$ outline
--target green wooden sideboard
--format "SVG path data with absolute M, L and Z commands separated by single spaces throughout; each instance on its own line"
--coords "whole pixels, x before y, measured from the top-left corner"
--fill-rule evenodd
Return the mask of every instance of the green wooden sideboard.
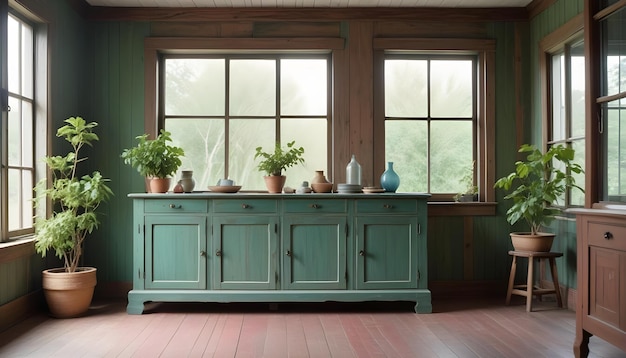
M 142 314 L 145 302 L 311 302 L 408 301 L 415 302 L 415 313 L 432 313 L 431 294 L 428 289 L 427 260 L 427 194 L 412 193 L 384 194 L 278 194 L 244 193 L 227 194 L 199 192 L 183 194 L 129 194 L 134 206 L 133 248 L 133 288 L 128 294 L 127 313 Z

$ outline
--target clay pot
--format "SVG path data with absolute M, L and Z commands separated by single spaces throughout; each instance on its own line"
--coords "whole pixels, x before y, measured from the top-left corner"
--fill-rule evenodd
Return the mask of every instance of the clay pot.
M 537 233 L 535 236 L 528 232 L 515 232 L 510 234 L 513 246 L 516 251 L 524 251 L 545 252 L 549 252 L 551 248 L 555 235 L 551 233 Z
M 150 181 L 150 185 L 151 193 L 165 193 L 169 190 L 171 183 L 171 178 L 152 178 Z
M 286 178 L 286 176 L 282 175 L 280 176 L 264 176 L 265 183 L 269 193 L 282 193 L 283 188 L 285 184 Z
M 97 281 L 96 276 L 96 268 L 90 267 L 81 267 L 75 272 L 71 273 L 65 272 L 65 268 L 56 268 L 43 271 L 43 277 L 42 282 L 44 293 L 51 315 L 58 318 L 69 318 L 81 316 L 89 309 Z

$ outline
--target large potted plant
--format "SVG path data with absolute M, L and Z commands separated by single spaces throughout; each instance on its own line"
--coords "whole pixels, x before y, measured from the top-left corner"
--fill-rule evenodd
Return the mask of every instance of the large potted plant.
M 35 222 L 35 248 L 44 258 L 50 249 L 63 261 L 64 267 L 43 271 L 43 289 L 52 316 L 63 318 L 79 316 L 87 311 L 90 305 L 96 283 L 96 269 L 92 267 L 79 267 L 85 238 L 100 225 L 97 212 L 98 206 L 112 195 L 112 191 L 107 185 L 110 179 L 103 178 L 99 171 L 95 171 L 90 175 L 81 175 L 77 165 L 88 158 L 80 156 L 80 151 L 85 145 L 92 146 L 93 142 L 100 139 L 92 130 L 97 126 L 96 122 L 87 123 L 82 117 L 72 117 L 65 120 L 66 124 L 57 130 L 56 136 L 64 139 L 71 144 L 73 150 L 64 156 L 50 156 L 43 158 L 51 171 L 52 178 L 50 186 L 44 178 L 35 188 L 39 204 L 49 200 L 53 212 L 46 217 L 38 218 Z
M 295 147 L 295 141 L 291 142 L 287 143 L 287 148 L 283 149 L 280 145 L 280 143 L 276 143 L 275 147 L 273 152 L 264 152 L 262 147 L 257 147 L 254 159 L 258 158 L 262 158 L 258 166 L 259 171 L 265 172 L 267 174 L 264 178 L 269 193 L 281 193 L 285 183 L 286 177 L 281 173 L 287 168 L 300 163 L 304 163 L 303 155 L 305 150 L 301 147 Z
M 532 145 L 524 144 L 519 149 L 519 153 L 527 153 L 526 161 L 515 162 L 515 171 L 497 180 L 494 187 L 510 190 L 513 186 L 515 188 L 503 198 L 513 200 L 513 204 L 507 212 L 507 221 L 512 225 L 521 220 L 525 220 L 530 228 L 530 232 L 514 232 L 510 234 L 515 250 L 524 251 L 550 251 L 555 234 L 541 232 L 542 227 L 548 225 L 561 210 L 556 205 L 558 200 L 571 188 L 583 189 L 576 185 L 573 174 L 583 173 L 581 166 L 574 162 L 575 150 L 561 145 L 552 146 L 544 153 Z
M 148 139 L 148 134 L 144 134 L 136 137 L 139 142 L 136 146 L 123 151 L 121 156 L 125 164 L 128 164 L 135 168 L 143 176 L 147 179 L 149 192 L 156 193 L 164 193 L 168 191 L 171 185 L 171 176 L 174 175 L 182 164 L 181 157 L 184 156 L 184 149 L 167 143 L 172 141 L 171 137 L 171 133 L 162 129 L 159 135 L 154 139 Z

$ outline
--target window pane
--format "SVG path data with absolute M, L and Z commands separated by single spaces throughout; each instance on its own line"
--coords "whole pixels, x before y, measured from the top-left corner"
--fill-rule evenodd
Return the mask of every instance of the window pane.
M 389 59 L 385 61 L 385 83 L 384 87 L 385 93 L 385 117 L 402 117 L 423 118 L 427 117 L 428 112 L 427 101 L 428 95 L 427 88 L 428 84 L 427 79 L 427 60 L 405 60 Z
M 20 39 L 20 25 L 18 21 L 10 15 L 8 18 L 8 54 L 12 54 L 8 56 L 8 88 L 10 92 L 17 93 L 21 93 L 21 86 L 20 82 L 21 78 L 20 73 L 20 65 L 21 63 L 19 54 L 21 54 L 20 47 L 21 43 Z
M 585 136 L 585 68 L 584 47 L 584 43 L 581 42 L 571 47 L 571 118 L 571 136 L 576 137 Z
M 8 113 L 8 131 L 7 135 L 8 153 L 8 162 L 10 166 L 21 166 L 22 162 L 21 160 L 22 156 L 22 140 L 21 129 L 22 115 L 20 101 L 13 97 L 9 97 L 9 105 L 11 109 Z
M 607 116 L 607 146 L 606 150 L 607 156 L 607 170 L 606 174 L 607 188 L 607 195 L 614 196 L 626 195 L 626 169 L 621 165 L 626 159 L 626 143 L 622 143 L 622 139 L 626 137 L 626 110 L 612 109 L 606 110 Z
M 275 136 L 276 128 L 274 119 L 239 119 L 230 121 L 229 150 L 229 171 L 228 178 L 234 180 L 238 185 L 242 185 L 244 190 L 264 190 L 265 186 L 263 176 L 266 174 L 258 170 L 259 159 L 254 160 L 255 148 L 261 146 L 268 152 L 273 151 L 276 141 Z
M 603 95 L 614 95 L 626 91 L 626 47 L 622 45 L 626 39 L 626 34 L 623 30 L 623 25 L 626 21 L 626 11 L 619 10 L 600 22 L 604 42 L 602 50 L 602 55 L 606 62 L 606 77 L 603 91 Z
M 431 63 L 431 117 L 435 118 L 460 117 L 471 118 L 473 113 L 472 68 L 472 61 L 466 60 L 433 60 Z
M 276 60 L 259 59 L 261 60 L 230 60 L 230 106 L 229 108 L 231 116 L 272 116 L 276 114 Z
M 324 59 L 291 59 L 287 60 L 281 60 L 281 115 L 326 115 L 327 111 L 327 61 Z
M 583 169 L 585 166 L 585 140 L 583 139 L 581 140 L 577 140 L 572 142 L 572 147 L 575 151 L 575 155 L 574 162 L 579 164 Z M 570 201 L 571 205 L 583 206 L 584 204 L 585 194 L 577 189 L 573 189 L 570 193 L 571 196 Z M 578 174 L 572 173 L 577 185 L 585 190 L 585 174 L 583 173 Z
M 430 153 L 431 157 L 431 192 L 446 193 L 457 193 L 465 190 L 465 184 L 460 179 L 465 175 L 467 168 L 473 163 L 473 152 L 472 121 L 433 121 L 431 125 L 431 149 Z
M 23 166 L 30 167 L 34 166 L 33 160 L 34 154 L 33 152 L 34 148 L 33 137 L 34 139 L 33 124 L 33 115 L 32 104 L 29 102 L 23 102 L 22 107 L 21 136 L 22 134 L 22 155 L 21 162 Z
M 31 27 L 27 26 L 22 26 L 22 62 L 21 66 L 22 72 L 22 95 L 30 99 L 34 98 L 33 91 L 34 80 L 33 73 L 34 66 L 33 61 L 33 32 Z
M 225 115 L 225 67 L 223 59 L 165 59 L 165 109 L 166 115 L 210 115 L 221 116 Z
M 316 170 L 324 170 L 329 181 L 332 180 L 328 175 L 327 152 L 327 123 L 325 119 L 283 119 L 281 122 L 281 141 L 284 147 L 288 143 L 295 140 L 295 146 L 305 148 L 304 157 L 306 163 L 296 165 L 288 169 L 288 185 L 295 188 L 303 181 L 310 181 L 314 176 Z
M 224 160 L 225 156 L 224 147 L 225 128 L 223 119 L 178 119 L 166 119 L 165 124 L 165 130 L 171 132 L 174 145 L 182 147 L 185 151 L 185 155 L 182 159 L 183 164 L 179 170 L 193 170 L 193 176 L 196 182 L 195 191 L 206 190 L 209 185 L 214 185 L 218 179 L 224 177 Z M 176 180 L 180 174 L 178 172 Z
M 400 185 L 397 192 L 428 192 L 428 143 L 427 122 L 414 120 L 387 120 L 385 123 L 385 160 L 394 162 L 394 171 L 400 176 Z M 373 183 L 363 183 L 364 186 L 368 186 Z
M 551 96 L 552 100 L 552 140 L 562 140 L 566 138 L 565 127 L 565 102 L 565 82 L 566 78 L 565 69 L 565 57 L 563 53 L 561 53 L 552 57 L 552 74 L 551 72 L 552 80 L 551 82 L 552 86 L 552 92 Z

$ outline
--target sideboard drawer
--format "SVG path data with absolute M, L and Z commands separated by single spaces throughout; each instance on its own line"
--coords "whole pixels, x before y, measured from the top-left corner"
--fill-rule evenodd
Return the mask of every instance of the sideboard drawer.
M 345 200 L 329 199 L 316 199 L 312 198 L 310 199 L 297 199 L 293 200 L 289 199 L 284 201 L 284 209 L 285 213 L 347 213 L 347 204 Z
M 588 239 L 589 245 L 624 251 L 626 251 L 626 226 L 619 225 L 610 223 L 590 221 L 588 225 Z
M 276 213 L 278 204 L 276 200 L 241 199 L 217 199 L 213 201 L 213 208 L 215 213 Z
M 144 200 L 144 209 L 146 213 L 206 213 L 208 210 L 207 200 L 200 200 L 156 199 Z
M 395 214 L 404 213 L 408 214 L 413 213 L 417 213 L 417 202 L 414 200 L 379 199 L 356 200 L 356 210 L 357 214 Z

